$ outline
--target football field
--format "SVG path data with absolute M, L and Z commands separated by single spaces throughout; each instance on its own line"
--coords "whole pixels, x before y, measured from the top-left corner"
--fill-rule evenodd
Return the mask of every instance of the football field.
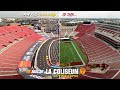
M 62 41 L 60 41 L 60 64 L 66 63 L 77 62 L 82 62 L 83 65 L 85 65 L 85 64 L 87 60 L 87 59 L 86 55 L 82 52 L 81 48 L 77 46 L 77 44 L 73 41 L 66 42 Z

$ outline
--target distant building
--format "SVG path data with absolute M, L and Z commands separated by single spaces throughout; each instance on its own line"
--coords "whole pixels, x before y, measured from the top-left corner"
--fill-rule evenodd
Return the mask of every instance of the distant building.
M 0 26 L 7 26 L 7 23 L 3 22 L 0 22 Z
M 2 22 L 3 21 L 0 17 L 0 22 Z
M 41 30 L 42 30 L 47 33 L 55 32 L 58 33 L 59 27 L 58 19 L 53 20 L 55 19 L 42 19 L 44 20 L 39 20 L 39 22 L 41 26 Z
M 61 24 L 64 26 L 75 26 L 79 24 L 80 23 L 82 22 L 80 21 L 70 21 L 68 22 L 62 22 Z
M 6 20 L 11 21 L 15 21 L 15 18 L 9 18 Z

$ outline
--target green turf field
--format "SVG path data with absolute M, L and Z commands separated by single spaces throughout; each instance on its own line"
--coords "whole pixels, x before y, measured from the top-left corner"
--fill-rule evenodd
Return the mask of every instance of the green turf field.
M 75 42 L 71 41 L 68 43 L 63 42 L 65 41 L 60 41 L 60 64 L 74 62 L 80 62 L 82 59 L 85 64 L 87 60 L 87 59 L 86 55 L 82 52 L 81 48 L 79 48 Z

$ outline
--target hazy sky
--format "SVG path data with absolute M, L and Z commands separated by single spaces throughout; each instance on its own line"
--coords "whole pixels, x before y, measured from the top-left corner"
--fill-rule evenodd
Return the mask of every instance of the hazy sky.
M 79 14 L 79 16 L 83 18 L 83 17 L 92 18 L 120 18 L 120 11 L 81 11 Z
M 77 16 L 79 16 L 79 18 L 120 18 L 120 11 L 79 11 L 78 13 L 77 11 Z M 39 13 L 42 11 L 0 11 L 0 17 L 22 17 L 22 14 L 27 13 Z

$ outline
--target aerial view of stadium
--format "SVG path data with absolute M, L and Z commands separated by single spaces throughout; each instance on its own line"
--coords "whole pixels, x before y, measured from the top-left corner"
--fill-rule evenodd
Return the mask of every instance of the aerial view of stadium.
M 54 12 L 50 11 L 29 12 L 21 11 L 0 11 L 0 79 L 120 79 L 120 11 L 99 12 L 101 11 L 86 11 L 66 12 L 58 11 Z

